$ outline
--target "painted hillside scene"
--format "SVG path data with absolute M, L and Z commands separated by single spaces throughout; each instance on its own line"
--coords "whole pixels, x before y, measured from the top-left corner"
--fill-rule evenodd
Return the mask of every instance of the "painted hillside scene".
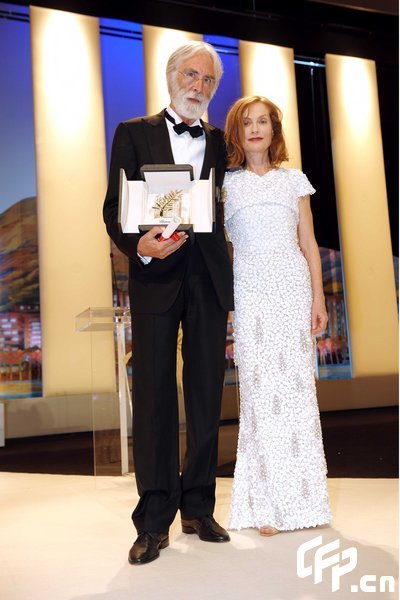
M 0 275 L 2 284 L 0 290 L 0 398 L 8 398 L 40 396 L 42 392 L 41 369 L 41 344 L 39 278 L 36 197 L 29 197 L 19 201 L 0 214 Z

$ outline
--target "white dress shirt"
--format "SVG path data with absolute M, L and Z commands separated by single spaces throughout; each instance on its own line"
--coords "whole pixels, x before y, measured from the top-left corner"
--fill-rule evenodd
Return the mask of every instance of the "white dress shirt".
M 175 164 L 190 164 L 193 166 L 195 179 L 200 179 L 201 172 L 204 160 L 206 141 L 205 134 L 193 139 L 189 132 L 185 132 L 179 135 L 173 129 L 174 124 L 166 119 L 171 146 Z M 170 106 L 165 110 L 175 119 L 175 125 L 183 121 Z M 199 119 L 190 125 L 193 126 L 197 125 L 202 126 Z

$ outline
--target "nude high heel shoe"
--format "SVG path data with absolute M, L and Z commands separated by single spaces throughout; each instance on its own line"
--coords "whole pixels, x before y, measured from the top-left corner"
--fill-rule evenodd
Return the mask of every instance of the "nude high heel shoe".
M 261 536 L 271 536 L 275 535 L 279 533 L 279 530 L 271 526 L 267 525 L 265 526 L 260 527 L 259 531 Z

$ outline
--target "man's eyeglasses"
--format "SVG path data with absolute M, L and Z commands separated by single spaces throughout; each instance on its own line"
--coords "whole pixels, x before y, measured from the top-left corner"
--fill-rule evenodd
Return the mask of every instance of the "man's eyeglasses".
M 191 70 L 184 71 L 186 72 L 176 71 L 183 76 L 187 85 L 190 85 L 197 82 L 201 79 L 205 87 L 211 89 L 215 84 L 215 78 L 208 75 L 201 77 L 197 71 Z

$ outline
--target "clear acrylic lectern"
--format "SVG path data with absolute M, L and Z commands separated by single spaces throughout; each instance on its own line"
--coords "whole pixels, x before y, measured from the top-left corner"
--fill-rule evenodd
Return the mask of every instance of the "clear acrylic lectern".
M 130 327 L 131 321 L 129 309 L 122 307 L 106 307 L 104 308 L 89 308 L 76 316 L 76 332 L 91 332 L 92 362 L 92 389 L 93 427 L 94 458 L 95 474 L 113 475 L 117 469 L 120 475 L 130 472 L 128 446 L 129 434 L 131 430 L 132 404 L 126 365 L 129 357 L 126 353 L 125 331 Z M 117 387 L 115 392 L 105 392 L 96 390 L 95 363 L 96 351 L 101 353 L 101 337 L 100 332 L 113 332 L 116 350 Z

